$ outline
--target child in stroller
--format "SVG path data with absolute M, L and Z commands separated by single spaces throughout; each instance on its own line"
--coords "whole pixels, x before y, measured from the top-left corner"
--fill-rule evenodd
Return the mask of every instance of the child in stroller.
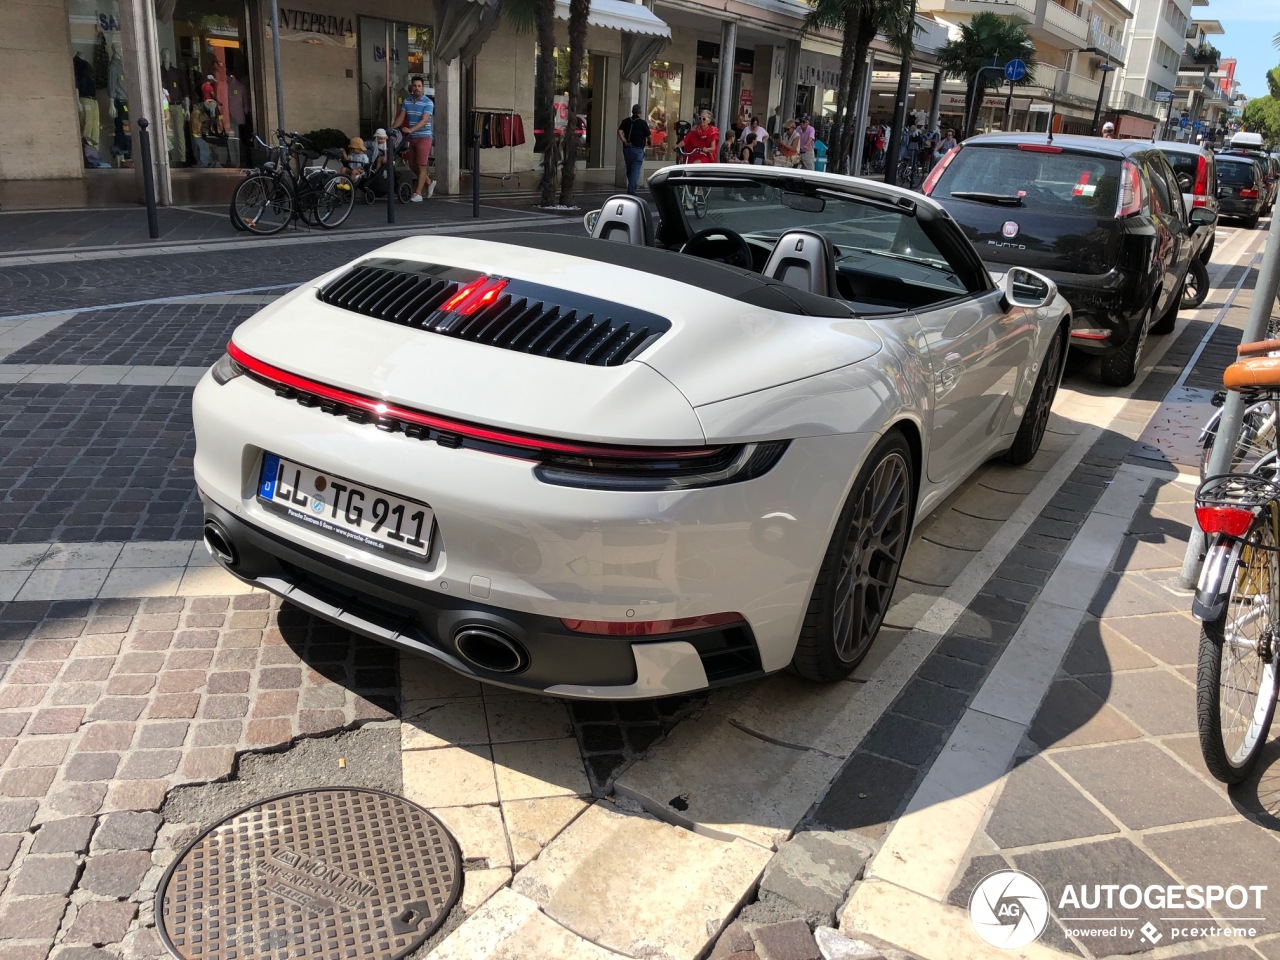
M 371 204 L 375 198 L 385 198 L 387 191 L 387 175 L 389 166 L 395 164 L 396 191 L 399 202 L 408 203 L 413 192 L 413 175 L 404 160 L 409 148 L 408 141 L 401 130 L 394 128 L 389 132 L 379 127 L 374 134 L 367 175 L 363 182 L 367 191 L 364 195 L 365 202 Z

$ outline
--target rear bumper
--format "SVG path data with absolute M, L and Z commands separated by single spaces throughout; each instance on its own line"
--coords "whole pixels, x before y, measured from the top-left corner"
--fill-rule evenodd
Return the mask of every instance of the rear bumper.
M 1255 200 L 1223 199 L 1220 202 L 1219 215 L 1224 217 L 1239 218 L 1249 218 L 1261 215 L 1265 206 L 1265 200 Z
M 1100 275 L 1070 273 L 1033 267 L 1039 272 L 1054 281 L 1071 309 L 1072 346 L 1089 353 L 1104 353 L 1125 343 L 1142 319 L 1154 293 L 1150 278 L 1117 268 Z M 1008 270 L 1006 265 L 988 264 L 992 270 Z M 1102 333 L 1102 337 L 1080 336 L 1095 331 Z
M 465 595 L 450 595 L 419 588 L 330 558 L 273 535 L 203 497 L 206 523 L 216 523 L 234 548 L 234 562 L 218 560 L 227 570 L 245 582 L 277 594 L 302 609 L 360 635 L 424 657 L 461 674 L 514 689 L 574 698 L 641 699 L 687 692 L 764 675 L 749 625 L 673 633 L 656 642 L 639 642 L 623 637 L 583 635 L 566 629 L 560 619 L 498 608 Z M 516 673 L 482 669 L 461 654 L 454 638 L 467 627 L 481 627 L 501 633 L 527 654 L 527 665 Z

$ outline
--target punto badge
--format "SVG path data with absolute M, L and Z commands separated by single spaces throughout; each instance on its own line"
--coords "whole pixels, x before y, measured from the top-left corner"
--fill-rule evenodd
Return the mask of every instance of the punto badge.
M 1007 238 L 1012 238 L 1017 236 L 1019 232 L 1019 227 L 1017 223 L 1013 221 L 1006 221 L 1002 227 L 1002 235 Z

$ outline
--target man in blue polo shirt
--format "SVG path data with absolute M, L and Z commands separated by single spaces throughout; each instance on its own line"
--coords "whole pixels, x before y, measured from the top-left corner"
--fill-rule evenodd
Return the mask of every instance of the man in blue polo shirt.
M 431 98 L 426 96 L 424 79 L 420 76 L 413 76 L 410 86 L 410 96 L 404 100 L 392 126 L 407 129 L 410 146 L 408 161 L 417 174 L 417 187 L 411 198 L 411 202 L 422 202 L 424 185 L 427 199 L 433 196 L 437 184 L 428 177 L 428 166 L 433 140 L 433 124 L 434 104 Z

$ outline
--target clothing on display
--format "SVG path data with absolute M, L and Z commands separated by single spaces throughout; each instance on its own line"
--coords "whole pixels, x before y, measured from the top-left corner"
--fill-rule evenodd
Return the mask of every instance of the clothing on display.
M 513 147 L 526 143 L 523 121 L 520 115 L 513 112 L 473 111 L 471 115 L 471 133 L 479 135 L 481 149 Z
M 205 80 L 201 84 L 201 100 L 207 102 L 212 100 L 216 100 L 216 92 L 214 84 L 214 77 L 211 75 L 207 75 Z
M 123 59 L 114 52 L 108 67 L 108 94 L 111 99 L 117 101 L 127 101 L 127 88 L 125 82 Z
M 227 90 L 225 108 L 231 123 L 238 127 L 245 124 L 251 109 L 251 104 L 247 85 L 238 80 L 234 76 L 229 74 L 227 81 Z
M 182 70 L 176 66 L 169 66 L 162 69 L 161 74 L 163 87 L 168 96 L 171 105 L 177 104 L 190 99 L 190 91 L 186 76 Z
M 93 67 L 77 52 L 73 58 L 73 65 L 75 82 L 77 93 L 80 98 L 96 98 L 96 88 Z

